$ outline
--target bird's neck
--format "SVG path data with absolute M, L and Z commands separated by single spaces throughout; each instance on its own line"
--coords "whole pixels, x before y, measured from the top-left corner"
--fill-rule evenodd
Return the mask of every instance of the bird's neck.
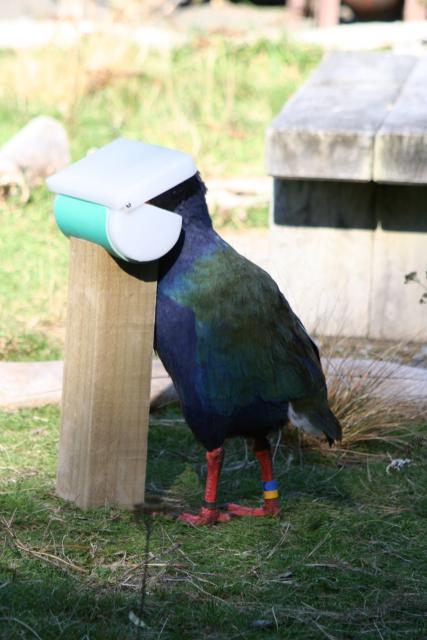
M 181 276 L 192 269 L 194 263 L 200 256 L 207 256 L 219 246 L 224 243 L 213 228 L 205 197 L 206 187 L 197 173 L 191 178 L 153 200 L 151 204 L 173 211 L 182 217 L 182 229 L 180 237 L 176 245 L 165 257 L 160 260 L 159 269 L 159 283 L 166 279 L 169 286 L 176 276 Z
M 164 280 L 170 283 L 174 278 L 191 270 L 194 263 L 199 257 L 208 255 L 216 250 L 224 242 L 212 227 L 189 220 L 184 219 L 181 235 L 175 247 L 160 261 L 159 270 L 159 282 Z

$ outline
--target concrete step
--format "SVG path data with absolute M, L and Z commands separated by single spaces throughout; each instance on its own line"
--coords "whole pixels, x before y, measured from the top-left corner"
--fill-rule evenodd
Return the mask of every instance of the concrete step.
M 427 369 L 412 367 L 389 362 L 367 359 L 331 358 L 323 361 L 324 367 L 329 384 L 339 379 L 357 389 L 363 380 L 363 393 L 366 393 L 367 381 L 372 380 L 372 396 L 396 403 L 402 402 L 425 406 L 427 401 Z M 0 362 L 0 409 L 13 410 L 26 407 L 31 408 L 60 403 L 62 387 L 63 361 L 52 361 L 50 362 Z M 169 377 L 160 360 L 154 359 L 153 364 L 151 395 L 151 408 L 155 409 L 177 400 L 176 392 Z
M 63 361 L 31 362 L 0 362 L 0 409 L 13 410 L 20 408 L 31 408 L 60 403 L 62 391 Z M 153 359 L 151 394 L 151 407 L 157 408 L 174 400 L 176 395 L 170 379 L 159 359 Z

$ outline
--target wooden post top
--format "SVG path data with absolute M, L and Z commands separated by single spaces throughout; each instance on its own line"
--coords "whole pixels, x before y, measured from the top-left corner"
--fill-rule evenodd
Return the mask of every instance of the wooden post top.
M 427 58 L 376 52 L 333 52 L 328 54 L 306 83 L 287 103 L 268 128 L 266 139 L 266 161 L 268 173 L 276 177 L 296 179 L 312 179 L 427 184 Z

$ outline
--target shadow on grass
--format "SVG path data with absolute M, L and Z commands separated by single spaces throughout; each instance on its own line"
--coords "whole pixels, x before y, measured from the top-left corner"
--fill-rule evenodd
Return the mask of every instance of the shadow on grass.
M 227 640 L 231 638 L 290 638 L 298 640 L 329 638 L 422 638 L 427 634 L 426 565 L 426 507 L 425 488 L 427 481 L 425 438 L 416 437 L 401 454 L 413 460 L 402 472 L 386 474 L 387 454 L 397 454 L 393 449 L 371 447 L 353 454 L 337 452 L 326 455 L 312 447 L 300 447 L 295 438 L 274 444 L 276 472 L 285 506 L 279 519 L 236 519 L 227 524 L 208 528 L 193 528 L 164 516 L 154 518 L 148 561 L 148 583 L 144 619 L 150 628 L 139 629 L 129 621 L 129 612 L 139 610 L 146 531 L 143 523 L 131 513 L 112 507 L 83 512 L 53 496 L 59 411 L 50 408 L 0 416 L 0 638 L 84 639 L 141 638 Z M 198 509 L 203 494 L 205 471 L 203 450 L 194 440 L 175 407 L 151 416 L 147 488 L 152 494 L 175 497 L 186 508 Z M 242 440 L 228 442 L 219 498 L 254 505 L 261 500 L 258 465 Z

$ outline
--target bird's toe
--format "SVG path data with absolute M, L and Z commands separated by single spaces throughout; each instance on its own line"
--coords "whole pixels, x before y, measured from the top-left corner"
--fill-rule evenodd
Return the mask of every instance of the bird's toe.
M 224 513 L 217 509 L 210 509 L 203 507 L 198 514 L 183 513 L 177 518 L 182 522 L 193 525 L 197 526 L 204 525 L 212 525 L 218 522 L 226 522 L 230 520 L 230 516 L 228 513 Z
M 276 516 L 280 514 L 280 505 L 278 500 L 265 501 L 264 506 L 255 508 L 247 507 L 233 503 L 227 503 L 227 512 L 232 515 L 237 516 L 243 517 L 248 516 L 255 517 Z

